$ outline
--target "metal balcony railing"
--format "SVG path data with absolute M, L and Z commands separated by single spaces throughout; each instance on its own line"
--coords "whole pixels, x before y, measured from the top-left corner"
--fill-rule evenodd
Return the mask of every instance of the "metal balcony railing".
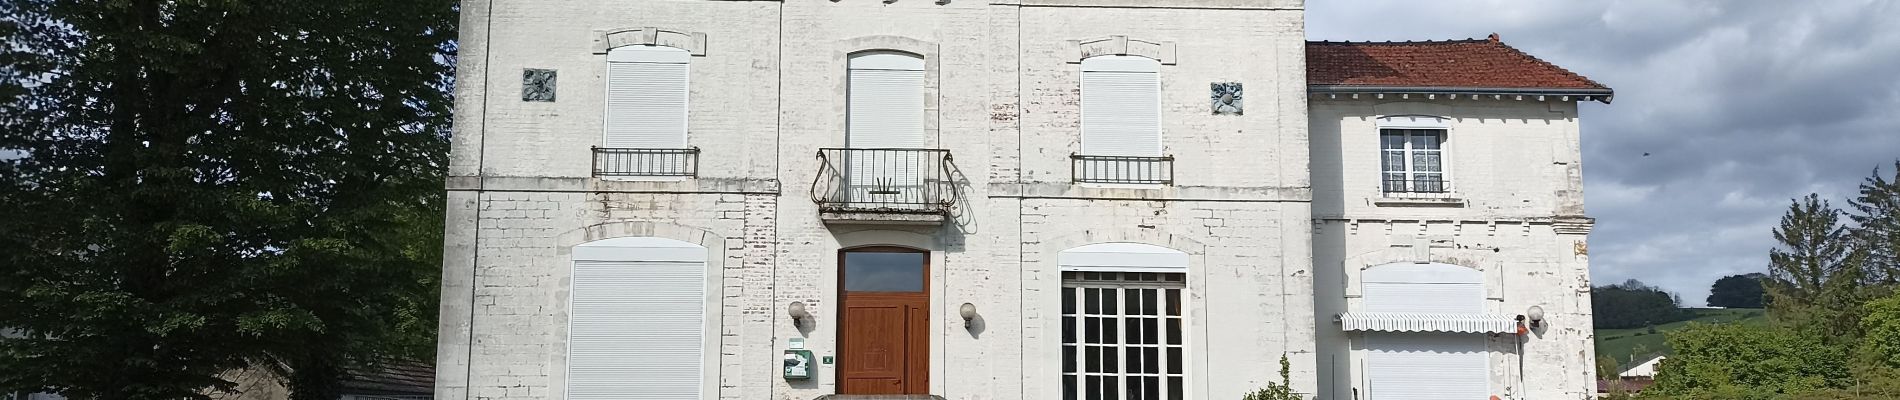
M 676 149 L 664 148 L 609 148 L 593 147 L 592 151 L 593 155 L 593 175 L 597 177 L 628 177 L 632 176 L 685 177 L 695 177 L 697 173 L 698 161 L 700 151 L 697 147 Z
M 1382 190 L 1386 197 L 1397 198 L 1410 198 L 1429 199 L 1448 198 L 1452 197 L 1451 187 L 1449 181 L 1439 178 L 1418 178 L 1412 179 L 1385 179 L 1382 186 Z
M 955 185 L 955 169 L 949 150 L 888 148 L 874 149 L 827 148 L 818 150 L 819 172 L 812 186 L 812 198 L 823 210 L 916 213 L 937 213 L 946 211 L 959 199 Z
M 1071 155 L 1072 165 L 1072 178 L 1073 182 L 1132 184 L 1160 184 L 1169 185 L 1173 184 L 1174 170 L 1174 158 L 1170 156 L 1152 157 L 1122 156 Z

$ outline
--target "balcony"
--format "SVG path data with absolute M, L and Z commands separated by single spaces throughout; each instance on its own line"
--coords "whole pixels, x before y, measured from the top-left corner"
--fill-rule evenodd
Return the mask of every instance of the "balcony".
M 1174 158 L 1170 156 L 1152 157 L 1122 156 L 1071 155 L 1072 165 L 1072 181 L 1079 183 L 1135 184 L 1152 184 L 1169 185 L 1173 184 L 1174 168 Z
M 675 149 L 661 148 L 609 148 L 593 147 L 592 151 L 593 157 L 593 176 L 610 179 L 638 179 L 642 177 L 696 177 L 700 150 L 696 147 Z
M 934 149 L 864 149 L 824 148 L 817 153 L 820 169 L 812 187 L 813 201 L 819 205 L 822 218 L 828 222 L 841 223 L 891 224 L 941 224 L 946 214 L 959 199 L 955 182 L 956 170 L 948 150 Z
M 1381 206 L 1464 206 L 1464 200 L 1460 198 L 1452 191 L 1450 182 L 1441 178 L 1418 178 L 1412 179 L 1384 179 L 1381 189 L 1382 197 L 1373 199 L 1373 204 Z

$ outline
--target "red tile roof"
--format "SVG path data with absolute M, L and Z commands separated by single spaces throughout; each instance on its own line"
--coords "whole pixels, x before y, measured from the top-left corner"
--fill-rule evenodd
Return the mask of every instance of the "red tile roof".
M 1494 34 L 1488 39 L 1412 42 L 1308 42 L 1306 48 L 1309 86 L 1362 86 L 1431 88 L 1487 88 L 1585 90 L 1609 90 L 1606 86 L 1525 53 L 1503 43 Z

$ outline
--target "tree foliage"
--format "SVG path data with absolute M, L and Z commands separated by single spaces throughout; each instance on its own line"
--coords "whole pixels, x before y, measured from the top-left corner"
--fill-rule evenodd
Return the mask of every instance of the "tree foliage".
M 1598 329 L 1619 329 L 1636 328 L 1685 320 L 1692 318 L 1693 314 L 1679 307 L 1679 301 L 1668 292 L 1633 279 L 1620 284 L 1595 287 L 1592 291 L 1593 322 Z
M 1657 394 L 1691 396 L 1728 393 L 1741 389 L 1758 393 L 1786 394 L 1807 392 L 1823 388 L 1841 386 L 1851 378 L 1846 369 L 1839 367 L 1848 361 L 1845 349 L 1784 329 L 1733 324 L 1716 325 L 1692 324 L 1687 328 L 1672 332 L 1667 340 L 1676 353 L 1661 363 L 1655 386 L 1649 389 Z
M 1767 275 L 1760 273 L 1748 273 L 1750 274 L 1731 275 L 1718 279 L 1712 286 L 1706 301 L 1709 306 L 1731 308 L 1762 308 L 1764 304 L 1765 292 L 1763 280 L 1767 279 Z
M 1772 327 L 1694 325 L 1668 336 L 1676 354 L 1662 364 L 1655 386 L 1642 394 L 1644 398 L 1695 399 L 1882 399 L 1900 397 L 1900 296 L 1893 293 L 1897 283 L 1895 255 L 1900 253 L 1900 243 L 1894 240 L 1900 229 L 1900 174 L 1888 181 L 1878 170 L 1861 184 L 1859 196 L 1849 199 L 1850 210 L 1837 210 L 1814 194 L 1794 201 L 1773 234 L 1779 245 L 1770 251 L 1771 265 L 1765 284 Z
M 1855 224 L 1853 231 L 1858 237 L 1856 242 L 1866 255 L 1865 263 L 1871 278 L 1881 283 L 1891 285 L 1900 283 L 1900 160 L 1894 163 L 1894 176 L 1890 179 L 1883 177 L 1878 169 L 1858 186 L 1858 196 L 1849 200 L 1849 217 Z
M 432 335 L 440 236 L 441 180 L 446 151 L 454 13 L 453 0 L 203 1 L 125 0 L 13 0 L 0 3 L 0 153 L 15 149 L 26 157 L 0 162 L 0 325 L 24 336 L 0 340 L 0 387 L 51 391 L 77 398 L 144 399 L 203 398 L 207 390 L 231 388 L 217 374 L 249 365 L 284 366 L 299 380 L 315 379 L 371 356 L 426 354 Z M 320 382 L 298 386 L 297 398 L 336 398 Z
M 1771 299 L 1769 311 L 1779 322 L 1823 333 L 1832 333 L 1834 337 L 1857 337 L 1859 305 L 1879 294 L 1867 287 L 1868 275 L 1863 263 L 1865 252 L 1853 242 L 1854 236 L 1842 219 L 1843 213 L 1815 194 L 1793 201 L 1778 227 L 1772 231 L 1779 247 L 1770 250 L 1770 270 L 1766 288 Z

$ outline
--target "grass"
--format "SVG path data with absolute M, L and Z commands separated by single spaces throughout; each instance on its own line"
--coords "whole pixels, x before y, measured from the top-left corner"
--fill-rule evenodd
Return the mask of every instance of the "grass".
M 1647 357 L 1655 355 L 1667 355 L 1672 353 L 1665 341 L 1665 333 L 1685 327 L 1690 323 L 1727 323 L 1766 324 L 1767 320 L 1762 309 L 1720 309 L 1690 308 L 1697 316 L 1689 320 L 1657 325 L 1655 334 L 1648 333 L 1648 328 L 1616 329 L 1601 329 L 1595 330 L 1596 353 L 1611 356 L 1620 364 L 1626 367 L 1634 362 L 1646 361 Z

